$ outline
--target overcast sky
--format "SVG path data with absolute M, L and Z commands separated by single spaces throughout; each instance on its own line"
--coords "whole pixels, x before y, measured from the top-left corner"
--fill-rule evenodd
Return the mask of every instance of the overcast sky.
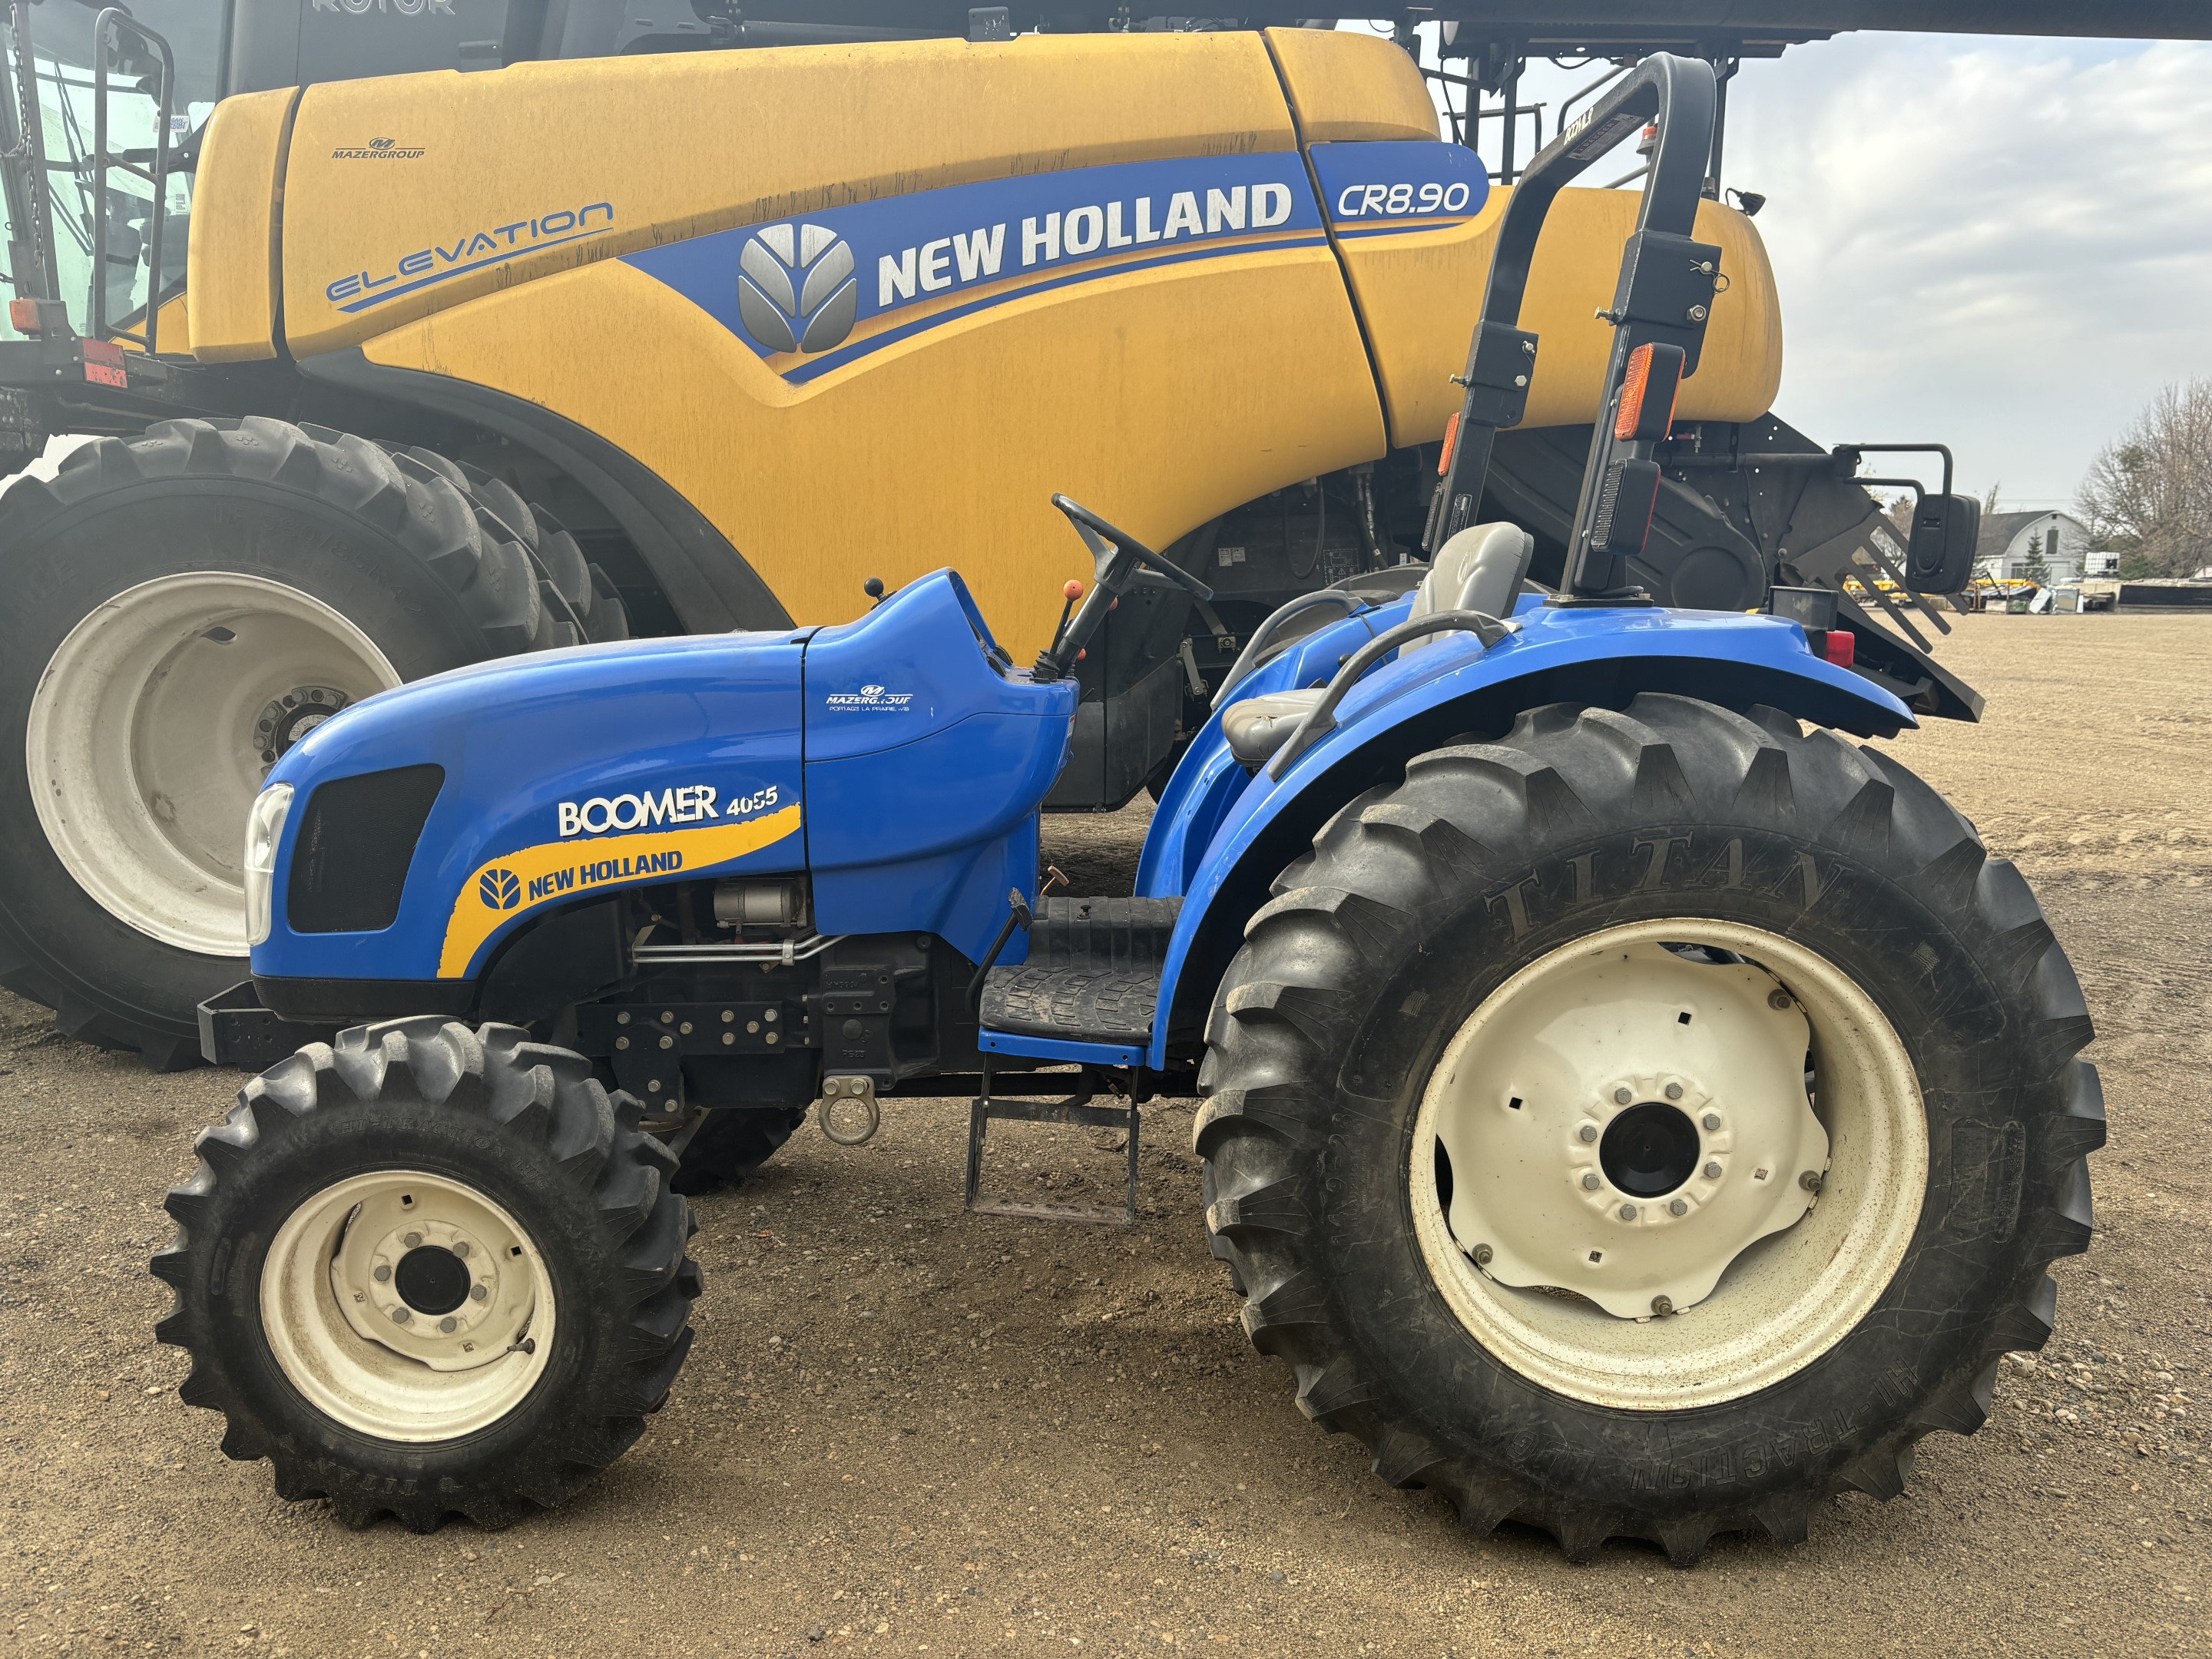
M 1747 63 L 1731 88 L 1724 182 L 1769 197 L 1757 222 L 1778 273 L 1785 328 L 1785 371 L 1776 411 L 1819 442 L 1936 438 L 1954 446 L 1961 489 L 1978 495 L 1999 482 L 2008 507 L 2066 505 L 2092 457 L 2166 380 L 2212 375 L 2212 119 L 2207 119 L 2212 46 L 1859 33 Z M 1523 80 L 1523 100 L 1557 100 L 1595 74 L 1536 65 Z

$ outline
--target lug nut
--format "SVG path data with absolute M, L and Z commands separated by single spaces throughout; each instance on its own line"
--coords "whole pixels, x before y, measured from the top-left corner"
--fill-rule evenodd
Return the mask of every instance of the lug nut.
M 487 1299 L 489 1293 L 487 1286 L 482 1284 L 478 1284 L 472 1286 L 469 1293 L 471 1300 L 481 1302 Z
M 1620 1219 L 1626 1221 L 1632 1221 L 1637 1218 L 1638 1212 L 1637 1207 L 1632 1204 L 1624 1204 L 1620 1206 L 1618 1213 Z
M 1493 1258 L 1494 1253 L 1492 1247 L 1486 1243 L 1476 1246 L 1473 1258 L 1477 1267 L 1487 1267 Z
M 1617 1088 L 1613 1092 L 1613 1098 L 1616 1103 L 1625 1105 L 1629 1104 L 1633 1097 L 1631 1090 L 1625 1086 Z
M 1800 1174 L 1799 1185 L 1808 1193 L 1816 1194 L 1821 1190 L 1823 1181 L 1820 1172 L 1809 1170 Z
M 404 1325 L 409 1322 L 411 1317 L 410 1310 L 404 1306 L 392 1310 L 392 1318 L 395 1323 Z
M 1670 1101 L 1677 1101 L 1683 1097 L 1684 1090 L 1680 1083 L 1671 1082 L 1666 1085 L 1663 1091 L 1666 1098 Z
M 1706 1113 L 1701 1120 L 1703 1127 L 1709 1132 L 1717 1132 L 1720 1128 L 1723 1122 L 1718 1114 L 1713 1113 Z
M 1689 1206 L 1685 1200 L 1677 1198 L 1670 1201 L 1668 1207 L 1670 1213 L 1677 1217 L 1686 1214 Z
M 1594 1124 L 1584 1123 L 1578 1130 L 1579 1139 L 1585 1143 L 1595 1142 L 1598 1138 L 1599 1131 Z
M 1599 1176 L 1595 1173 L 1585 1173 L 1582 1178 L 1582 1186 L 1586 1190 L 1596 1190 L 1601 1184 Z
M 1655 1316 L 1664 1316 L 1673 1314 L 1674 1307 L 1670 1298 L 1663 1294 L 1654 1297 L 1650 1304 L 1652 1312 Z
M 1707 1162 L 1703 1171 L 1708 1180 L 1719 1180 L 1723 1173 L 1723 1166 L 1718 1161 Z
M 465 1241 L 456 1241 L 451 1247 L 453 1254 L 458 1257 L 465 1258 L 470 1255 L 471 1246 Z
M 379 1283 L 388 1282 L 392 1276 L 392 1267 L 387 1264 L 378 1264 L 373 1271 L 373 1278 Z
M 451 1334 L 458 1328 L 458 1321 L 453 1317 L 449 1316 L 441 1320 L 439 1328 L 442 1333 Z
M 406 1247 L 411 1249 L 421 1246 L 423 1239 L 419 1232 L 410 1232 L 404 1236 L 403 1242 Z
M 1784 1011 L 1792 1007 L 1794 1000 L 1788 992 L 1778 988 L 1771 993 L 1767 1000 L 1770 1007 L 1778 1011 Z

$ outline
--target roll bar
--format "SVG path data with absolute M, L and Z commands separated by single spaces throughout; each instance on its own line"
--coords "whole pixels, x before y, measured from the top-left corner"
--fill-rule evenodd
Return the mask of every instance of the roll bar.
M 1614 343 L 1568 550 L 1562 600 L 1619 604 L 1644 598 L 1625 584 L 1624 557 L 1643 549 L 1660 474 L 1650 452 L 1663 436 L 1672 395 L 1653 434 L 1650 418 L 1624 423 L 1621 405 L 1632 356 L 1645 345 L 1665 349 L 1685 377 L 1696 368 L 1712 300 L 1721 285 L 1718 246 L 1692 240 L 1711 143 L 1717 99 L 1715 70 L 1703 61 L 1661 52 L 1647 58 L 1528 164 L 1508 199 L 1464 374 L 1453 378 L 1466 389 L 1461 410 L 1448 428 L 1423 546 L 1431 556 L 1474 520 L 1489 468 L 1495 432 L 1522 419 L 1536 362 L 1538 337 L 1517 325 L 1542 226 L 1559 191 L 1647 122 L 1656 128 L 1637 228 L 1626 244 L 1613 304 L 1597 316 L 1615 328 Z

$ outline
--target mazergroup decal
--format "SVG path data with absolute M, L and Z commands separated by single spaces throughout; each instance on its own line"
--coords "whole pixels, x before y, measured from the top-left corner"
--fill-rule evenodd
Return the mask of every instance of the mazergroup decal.
M 714 234 L 623 257 L 699 305 L 790 380 L 800 383 L 921 331 L 1030 294 L 1167 263 L 1323 245 L 1322 217 L 1300 155 L 1290 152 L 1117 164 L 954 186 L 805 214 L 787 221 Z
M 1317 144 L 1310 152 L 1334 232 L 1341 240 L 1462 225 L 1481 212 L 1489 195 L 1489 176 L 1478 154 L 1462 145 L 1441 142 L 1381 141 Z
M 388 136 L 372 138 L 366 146 L 356 148 L 339 147 L 331 152 L 331 159 L 349 161 L 418 160 L 427 153 L 423 148 L 403 146 Z
M 609 202 L 596 202 L 576 208 L 559 207 L 503 224 L 458 232 L 450 246 L 440 240 L 398 257 L 378 276 L 367 270 L 338 277 L 325 285 L 326 298 L 343 313 L 355 313 L 434 284 L 553 246 L 605 234 L 612 228 L 616 211 Z
M 800 829 L 801 810 L 798 803 L 777 806 L 778 786 L 726 803 L 721 822 L 690 828 L 642 831 L 605 841 L 554 841 L 503 853 L 469 873 L 453 902 L 441 954 L 440 977 L 461 976 L 493 933 L 536 906 L 593 890 L 724 866 L 785 839 Z M 611 799 L 639 800 L 656 798 L 640 794 Z
M 823 700 L 825 708 L 836 710 L 873 710 L 902 713 L 915 700 L 913 693 L 891 691 L 881 684 L 866 684 L 852 692 L 833 692 L 826 694 Z

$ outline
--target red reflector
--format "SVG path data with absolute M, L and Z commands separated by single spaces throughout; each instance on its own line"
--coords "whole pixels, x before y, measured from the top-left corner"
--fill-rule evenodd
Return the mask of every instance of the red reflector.
M 1649 386 L 1652 352 L 1650 343 L 1636 348 L 1630 355 L 1624 380 L 1614 434 L 1616 441 L 1626 441 L 1632 439 L 1641 421 L 1643 402 Z
M 1449 417 L 1437 467 L 1437 474 L 1440 478 L 1448 474 L 1454 457 L 1461 422 L 1461 413 L 1455 412 Z
M 1826 632 L 1822 654 L 1830 664 L 1843 668 L 1851 668 L 1855 662 L 1855 635 L 1847 629 L 1838 628 Z
M 17 333 L 28 337 L 36 335 L 40 331 L 38 304 L 35 300 L 27 299 L 10 300 L 9 309 L 10 324 Z

